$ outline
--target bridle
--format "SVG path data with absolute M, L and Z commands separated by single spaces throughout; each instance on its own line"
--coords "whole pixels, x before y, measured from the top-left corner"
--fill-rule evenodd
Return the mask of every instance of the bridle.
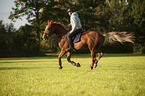
M 44 31 L 43 37 L 44 41 L 46 37 L 47 40 L 50 35 L 52 26 L 51 24 L 47 30 L 47 31 L 48 32 Z

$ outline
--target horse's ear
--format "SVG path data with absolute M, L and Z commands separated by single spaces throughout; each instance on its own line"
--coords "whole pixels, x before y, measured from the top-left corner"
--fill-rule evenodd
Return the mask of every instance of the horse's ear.
M 50 26 L 52 22 L 49 22 L 49 24 Z
M 52 22 L 48 20 L 48 25 L 51 25 Z

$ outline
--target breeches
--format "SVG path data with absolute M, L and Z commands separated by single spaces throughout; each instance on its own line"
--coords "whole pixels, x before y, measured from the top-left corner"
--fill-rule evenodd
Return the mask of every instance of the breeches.
M 73 32 L 72 33 L 68 32 L 66 36 L 68 37 L 66 38 L 71 38 L 73 36 L 77 34 L 77 33 L 82 31 L 82 29 L 78 29 Z

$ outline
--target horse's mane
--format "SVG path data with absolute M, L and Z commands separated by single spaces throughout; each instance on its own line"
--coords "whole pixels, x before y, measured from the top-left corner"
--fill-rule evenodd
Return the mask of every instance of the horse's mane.
M 59 22 L 54 22 L 56 23 L 52 23 L 58 25 L 58 26 L 67 31 L 69 31 L 69 29 L 63 24 Z

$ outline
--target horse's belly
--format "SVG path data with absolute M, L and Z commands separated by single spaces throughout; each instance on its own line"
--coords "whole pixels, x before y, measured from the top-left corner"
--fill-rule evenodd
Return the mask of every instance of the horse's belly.
M 87 50 L 88 48 L 87 44 L 86 44 L 82 42 L 79 42 L 74 44 L 74 48 L 77 50 Z

